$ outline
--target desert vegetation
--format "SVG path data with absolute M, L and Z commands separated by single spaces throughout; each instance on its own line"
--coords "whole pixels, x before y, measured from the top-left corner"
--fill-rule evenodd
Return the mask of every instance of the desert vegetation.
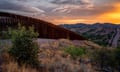
M 81 55 L 83 55 L 86 53 L 86 49 L 81 47 L 82 48 L 72 46 L 68 46 L 70 47 L 64 49 L 65 53 L 67 53 L 71 55 L 73 59 L 74 58 L 78 58 L 83 56 Z
M 44 41 L 37 39 L 35 38 L 39 35 L 34 31 L 33 27 L 29 27 L 27 30 L 24 26 L 19 26 L 18 29 L 8 29 L 10 30 L 6 33 L 10 36 L 9 37 L 7 41 L 11 41 L 10 45 L 3 43 L 3 41 L 0 42 L 0 65 L 1 65 L 0 70 L 3 72 L 59 72 L 57 71 L 66 72 L 102 72 L 111 71 L 115 72 L 119 71 L 120 59 L 120 50 L 119 48 L 115 48 L 113 49 L 104 47 L 104 48 L 93 43 L 88 41 L 72 41 L 64 39 L 52 40 L 48 40 L 48 39 Z M 3 40 L 7 38 L 2 39 Z
M 35 32 L 34 31 L 33 27 L 29 27 L 28 31 L 26 28 L 19 25 L 18 29 L 16 30 L 10 30 L 9 28 L 9 34 L 11 37 L 13 46 L 12 44 L 12 46 L 9 50 L 10 57 L 11 55 L 14 59 L 16 61 L 20 64 L 18 65 L 24 64 L 29 65 L 33 67 L 37 67 L 39 63 L 38 60 L 38 55 L 39 49 L 37 45 L 37 43 L 36 45 L 34 41 L 33 43 L 33 37 L 34 39 L 39 35 Z
M 7 34 L 11 40 L 12 42 L 12 46 L 10 48 L 6 49 L 6 53 L 9 57 L 9 60 L 13 61 L 11 62 L 5 62 L 8 64 L 4 65 L 6 64 L 3 64 L 3 67 L 7 67 L 6 68 L 10 66 L 10 65 L 14 65 L 12 66 L 16 68 L 16 69 L 13 68 L 13 71 L 16 70 L 15 71 L 17 70 L 17 67 L 20 67 L 22 70 L 24 66 L 25 67 L 38 68 L 39 67 L 39 63 L 38 56 L 39 50 L 38 46 L 34 41 L 33 43 L 33 39 L 35 39 L 37 37 L 38 33 L 34 32 L 34 31 L 33 27 L 29 27 L 27 30 L 24 26 L 20 26 L 19 24 L 18 29 L 9 29 L 8 32 L 6 31 L 8 34 Z M 12 72 L 12 71 L 12 70 L 9 70 L 8 69 L 10 68 L 7 69 L 5 69 L 9 71 L 7 71 L 7 72 L 11 71 Z M 19 68 L 17 72 L 20 71 Z

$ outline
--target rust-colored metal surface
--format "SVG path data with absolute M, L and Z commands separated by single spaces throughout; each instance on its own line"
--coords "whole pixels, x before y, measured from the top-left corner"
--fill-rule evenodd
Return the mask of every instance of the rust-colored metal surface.
M 48 22 L 41 20 L 25 16 L 15 14 L 3 12 L 0 12 L 0 31 L 5 30 L 9 27 L 13 27 L 13 28 L 17 26 L 18 24 L 19 23 L 20 23 L 25 26 L 27 27 L 32 26 L 36 27 L 35 28 L 35 32 L 36 30 L 39 34 L 39 38 L 43 38 L 54 39 L 59 39 L 61 38 L 73 40 L 85 40 L 85 38 L 81 36 L 80 35 L 75 33 L 71 31 L 60 27 Z

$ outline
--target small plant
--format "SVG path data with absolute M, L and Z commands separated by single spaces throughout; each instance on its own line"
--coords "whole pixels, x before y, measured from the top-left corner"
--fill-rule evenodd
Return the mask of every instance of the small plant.
M 72 56 L 73 58 L 80 57 L 86 53 L 86 49 L 85 48 L 81 48 L 72 46 L 69 47 L 64 49 L 64 51 Z
M 12 42 L 13 44 L 11 49 L 10 47 L 9 53 L 14 59 L 14 60 L 18 62 L 19 66 L 20 65 L 24 64 L 29 65 L 33 67 L 34 67 L 38 66 L 39 62 L 38 61 L 38 53 L 39 49 L 36 43 L 34 42 L 33 41 L 33 37 L 35 39 L 38 35 L 38 33 L 34 32 L 34 28 L 33 27 L 29 27 L 27 30 L 24 26 L 20 26 L 19 24 L 18 29 L 14 29 L 16 30 L 9 29 L 9 33 L 11 36 Z

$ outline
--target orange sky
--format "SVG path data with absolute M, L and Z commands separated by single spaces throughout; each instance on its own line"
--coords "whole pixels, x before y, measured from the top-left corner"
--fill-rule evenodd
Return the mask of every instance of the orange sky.
M 99 16 L 98 19 L 99 21 L 99 19 L 103 21 L 104 22 L 109 22 L 113 23 L 120 24 L 120 3 L 116 4 L 114 4 L 115 9 L 114 9 L 107 13 L 105 13 Z
M 91 17 L 80 19 L 82 18 L 78 19 L 80 18 L 75 19 L 73 18 L 74 19 L 67 17 L 66 17 L 62 19 L 55 19 L 51 21 L 52 23 L 57 24 L 62 24 L 62 23 L 66 24 L 64 23 L 68 24 L 81 23 L 86 23 L 90 24 L 98 22 L 103 23 L 111 23 L 120 24 L 120 3 L 116 3 L 114 4 L 113 5 L 114 9 L 112 9 L 108 12 L 102 13 L 102 14 Z
M 0 0 L 0 11 L 9 11 L 15 13 L 31 16 L 43 20 L 54 23 L 55 24 L 67 24 L 84 23 L 90 24 L 97 23 L 111 23 L 120 24 L 120 0 Z

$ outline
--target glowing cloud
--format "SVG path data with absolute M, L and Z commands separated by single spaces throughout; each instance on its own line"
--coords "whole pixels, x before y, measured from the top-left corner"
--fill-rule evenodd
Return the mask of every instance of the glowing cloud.
M 98 18 L 105 22 L 110 22 L 119 24 L 120 22 L 120 3 L 116 3 L 118 4 L 114 4 L 115 9 L 111 10 L 111 11 L 103 14 L 99 17 Z

